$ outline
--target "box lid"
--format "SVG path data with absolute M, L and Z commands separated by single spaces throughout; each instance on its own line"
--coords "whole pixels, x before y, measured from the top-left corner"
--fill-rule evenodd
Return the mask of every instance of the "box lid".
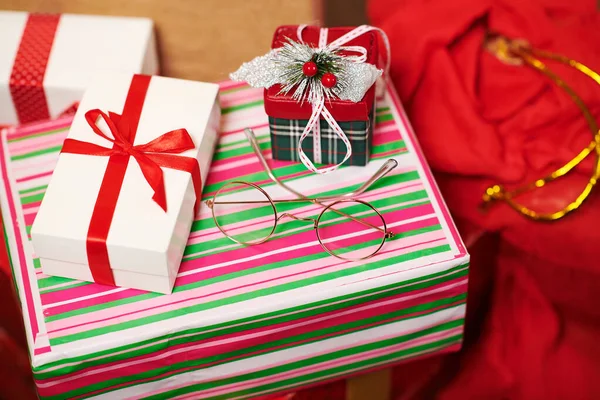
M 307 103 L 301 104 L 291 98 L 291 94 L 283 95 L 279 93 L 282 85 L 274 85 L 264 91 L 265 105 L 265 111 L 269 116 L 286 119 L 309 119 L 312 111 L 311 105 Z M 349 101 L 335 100 L 326 102 L 326 106 L 337 121 L 367 120 L 374 105 L 375 91 L 375 84 L 367 92 L 361 101 L 356 103 Z M 367 62 L 376 65 L 379 59 L 377 33 L 370 31 L 348 42 L 347 46 L 361 46 L 367 50 Z M 297 40 L 297 26 L 281 26 L 275 32 L 271 48 L 281 48 L 285 42 L 286 38 Z M 307 26 L 303 32 L 303 41 L 317 47 L 320 28 L 315 26 Z M 328 28 L 328 43 L 329 43 L 355 28 L 351 27 Z

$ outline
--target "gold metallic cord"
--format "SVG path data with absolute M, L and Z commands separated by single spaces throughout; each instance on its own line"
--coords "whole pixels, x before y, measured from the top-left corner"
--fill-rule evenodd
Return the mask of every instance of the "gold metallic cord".
M 540 58 L 556 61 L 574 68 L 592 79 L 600 86 L 600 75 L 586 66 L 570 58 L 557 54 L 531 48 L 524 40 L 511 40 L 499 35 L 488 35 L 485 44 L 485 48 L 503 62 L 513 65 L 526 65 L 542 73 L 565 91 L 582 112 L 592 133 L 593 139 L 590 144 L 566 164 L 544 177 L 518 188 L 508 191 L 500 185 L 494 185 L 486 189 L 483 198 L 484 203 L 488 204 L 495 200 L 504 201 L 515 210 L 531 219 L 549 221 L 556 220 L 579 208 L 588 197 L 600 176 L 600 132 L 597 122 L 581 98 L 576 94 L 574 90 L 544 64 Z M 578 197 L 561 210 L 551 213 L 539 213 L 515 201 L 514 198 L 520 194 L 543 186 L 552 181 L 569 173 L 594 151 L 595 154 L 595 163 L 594 170 L 586 186 Z

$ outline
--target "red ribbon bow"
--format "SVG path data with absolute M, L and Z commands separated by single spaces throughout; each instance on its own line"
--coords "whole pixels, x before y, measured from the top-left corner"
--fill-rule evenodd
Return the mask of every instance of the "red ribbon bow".
M 86 112 L 85 117 L 92 130 L 99 136 L 113 143 L 114 147 L 108 148 L 95 144 L 74 139 L 66 139 L 62 151 L 68 153 L 98 156 L 107 156 L 120 155 L 131 156 L 137 161 L 146 180 L 154 192 L 152 199 L 166 212 L 167 208 L 163 174 L 161 167 L 169 168 L 189 172 L 193 178 L 197 175 L 194 184 L 196 192 L 196 209 L 199 205 L 200 195 L 199 169 L 198 163 L 194 158 L 174 155 L 195 148 L 193 141 L 186 129 L 178 129 L 168 132 L 145 144 L 133 145 L 127 138 L 131 137 L 130 130 L 126 120 L 121 118 L 121 115 L 111 112 L 107 114 L 97 108 Z M 104 120 L 113 136 L 112 138 L 105 134 L 97 125 L 99 116 Z

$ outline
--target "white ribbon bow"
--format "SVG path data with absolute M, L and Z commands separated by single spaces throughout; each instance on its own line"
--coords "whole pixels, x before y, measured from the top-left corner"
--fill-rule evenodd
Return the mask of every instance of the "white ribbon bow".
M 325 106 L 325 97 L 317 94 L 311 102 L 312 112 L 307 124 L 299 138 L 298 147 L 299 158 L 306 168 L 318 174 L 324 174 L 334 171 L 350 158 L 352 154 L 352 147 L 349 139 Z M 370 31 L 376 31 L 381 34 L 386 48 L 386 65 L 384 70 L 385 76 L 389 72 L 390 48 L 387 36 L 381 29 L 366 25 L 361 25 L 328 44 L 327 45 L 328 28 L 321 28 L 318 45 L 318 50 L 342 50 L 359 54 L 355 56 L 348 56 L 344 58 L 355 66 L 350 73 L 359 74 L 366 77 L 360 85 L 354 85 L 343 92 L 337 92 L 336 95 L 343 100 L 359 101 L 382 73 L 372 65 L 365 63 L 367 58 L 367 49 L 361 46 L 343 46 L 348 42 Z M 276 73 L 277 67 L 277 49 L 273 49 L 267 54 L 242 65 L 238 70 L 230 75 L 231 79 L 248 82 L 252 87 L 269 87 L 277 83 L 282 83 L 280 75 Z M 342 161 L 335 165 L 317 169 L 302 149 L 302 144 L 308 135 L 313 131 L 313 158 L 316 163 L 321 163 L 321 145 L 320 122 L 321 115 L 325 119 L 337 137 L 343 141 L 346 147 L 346 153 Z M 296 31 L 299 43 L 303 43 L 302 34 L 307 25 L 300 25 Z

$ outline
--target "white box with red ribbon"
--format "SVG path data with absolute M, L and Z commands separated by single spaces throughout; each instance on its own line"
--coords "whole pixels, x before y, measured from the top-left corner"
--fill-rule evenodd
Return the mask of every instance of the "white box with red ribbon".
M 145 18 L 115 17 L 66 14 L 31 14 L 24 12 L 0 11 L 0 125 L 22 124 L 56 117 L 68 110 L 81 99 L 91 76 L 100 71 L 115 71 L 132 73 L 157 74 L 159 65 L 156 49 L 152 21 Z
M 175 281 L 216 142 L 220 117 L 218 85 L 155 76 L 124 74 L 108 74 L 93 79 L 81 102 L 32 228 L 31 235 L 35 253 L 40 259 L 45 274 L 170 294 Z

